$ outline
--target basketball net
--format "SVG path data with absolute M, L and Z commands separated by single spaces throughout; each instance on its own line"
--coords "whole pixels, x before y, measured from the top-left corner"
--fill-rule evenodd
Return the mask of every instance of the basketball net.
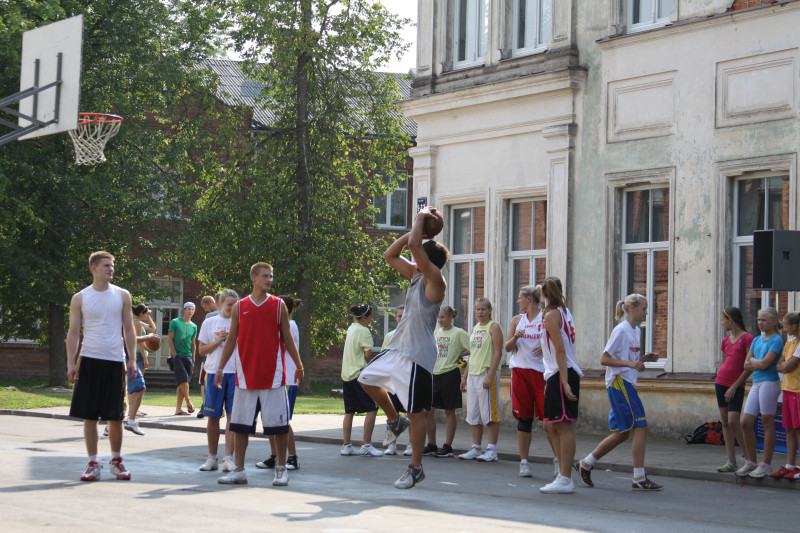
M 95 113 L 80 113 L 78 129 L 69 131 L 75 147 L 77 165 L 93 165 L 107 161 L 104 155 L 104 148 L 108 140 L 117 134 L 123 121 L 122 117 L 116 115 Z

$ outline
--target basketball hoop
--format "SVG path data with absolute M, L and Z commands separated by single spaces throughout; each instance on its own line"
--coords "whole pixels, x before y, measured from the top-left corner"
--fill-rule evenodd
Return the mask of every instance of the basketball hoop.
M 113 114 L 91 113 L 79 113 L 79 123 L 77 129 L 69 131 L 75 147 L 77 165 L 93 165 L 106 161 L 103 151 L 108 140 L 117 134 L 124 118 Z

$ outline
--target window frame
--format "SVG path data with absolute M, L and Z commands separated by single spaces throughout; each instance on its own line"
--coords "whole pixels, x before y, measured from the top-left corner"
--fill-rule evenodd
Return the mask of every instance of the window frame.
M 530 55 L 541 53 L 547 50 L 549 45 L 549 41 L 552 34 L 552 0 L 534 0 L 536 4 L 535 8 L 536 28 L 536 45 L 527 47 L 523 46 L 518 46 L 518 38 L 520 21 L 519 12 L 520 3 L 527 0 L 513 0 L 512 24 L 511 47 L 511 56 L 515 58 Z M 546 39 L 542 40 L 542 14 L 544 5 L 547 5 L 550 12 L 550 22 L 551 26 L 548 31 Z
M 467 16 L 467 34 L 465 40 L 465 56 L 470 58 L 470 52 L 474 54 L 474 59 L 458 60 L 460 34 L 461 0 L 454 0 L 453 18 L 452 65 L 453 70 L 458 70 L 481 66 L 485 63 L 485 56 L 488 50 L 490 37 L 489 35 L 491 27 L 490 4 L 489 0 L 466 0 L 468 10 L 473 8 L 475 16 L 474 27 L 469 28 L 469 12 Z M 485 11 L 487 20 L 485 31 L 487 32 L 486 47 L 482 52 L 480 48 L 481 38 L 481 5 Z M 468 40 L 472 31 L 472 41 Z
M 626 18 L 628 33 L 635 33 L 660 28 L 672 23 L 670 16 L 676 10 L 675 0 L 673 0 L 673 7 L 669 14 L 659 18 L 658 13 L 661 9 L 661 3 L 665 0 L 625 0 Z M 653 16 L 649 22 L 633 23 L 634 2 L 650 2 L 653 10 Z
M 158 277 L 151 280 L 156 284 L 178 282 L 179 288 L 178 302 L 173 302 L 168 299 L 154 300 L 148 300 L 145 304 L 155 312 L 152 317 L 156 325 L 157 331 L 161 339 L 161 343 L 157 352 L 148 354 L 148 362 L 154 370 L 163 370 L 168 369 L 167 359 L 170 355 L 168 339 L 168 334 L 162 334 L 162 330 L 164 315 L 164 310 L 176 310 L 178 318 L 182 313 L 183 297 L 185 284 L 185 280 L 181 278 L 168 278 Z
M 529 259 L 531 263 L 530 271 L 533 275 L 533 284 L 535 284 L 536 277 L 536 259 L 545 259 L 545 274 L 546 276 L 547 242 L 544 248 L 535 249 L 535 212 L 532 211 L 532 221 L 531 230 L 532 236 L 531 249 L 525 250 L 513 250 L 514 214 L 513 215 L 514 204 L 544 202 L 547 214 L 547 195 L 528 198 L 515 198 L 508 201 L 507 221 L 508 227 L 506 232 L 507 238 L 506 244 L 507 248 L 507 273 L 508 277 L 507 288 L 507 316 L 509 320 L 516 315 L 515 310 L 517 295 L 520 287 L 513 286 L 514 274 L 514 261 Z M 547 234 L 544 239 L 547 241 Z
M 373 218 L 373 224 L 380 229 L 395 230 L 407 229 L 409 220 L 408 206 L 409 194 L 409 179 L 410 175 L 407 170 L 397 170 L 395 176 L 403 175 L 404 187 L 399 186 L 381 197 L 385 197 L 387 208 L 384 219 L 385 222 L 379 222 Z M 403 215 L 405 225 L 399 226 L 391 224 L 392 212 L 391 208 L 392 204 L 392 194 L 401 190 L 406 192 L 406 200 L 404 204 Z M 373 196 L 373 208 L 375 205 L 375 196 Z
M 455 224 L 449 224 L 448 241 L 451 252 L 448 262 L 448 287 L 455 287 L 456 265 L 468 264 L 468 304 L 464 318 L 464 329 L 469 332 L 474 324 L 475 280 L 475 267 L 478 262 L 483 263 L 484 297 L 486 284 L 486 252 L 488 236 L 484 226 L 484 236 L 483 253 L 472 252 L 464 254 L 456 254 L 454 244 Z M 448 220 L 454 220 L 456 210 L 484 208 L 484 225 L 485 227 L 487 223 L 488 208 L 485 202 L 473 202 L 449 206 L 449 213 Z M 475 217 L 470 215 L 471 235 L 470 249 L 474 251 Z M 455 290 L 448 290 L 448 302 L 451 307 L 457 309 Z

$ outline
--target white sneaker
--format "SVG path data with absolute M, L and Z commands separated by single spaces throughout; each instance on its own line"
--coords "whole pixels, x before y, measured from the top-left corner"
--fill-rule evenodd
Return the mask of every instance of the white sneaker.
M 399 416 L 397 420 L 393 422 L 387 422 L 387 432 L 386 437 L 383 443 L 386 446 L 392 442 L 396 442 L 397 437 L 405 431 L 410 425 L 409 419 L 403 416 Z
M 460 460 L 474 460 L 483 454 L 480 448 L 471 447 L 467 452 L 463 453 L 458 456 Z
M 527 461 L 521 461 L 520 464 L 519 473 L 519 477 L 532 477 L 532 473 L 529 465 Z
M 575 485 L 571 478 L 559 475 L 554 481 L 540 488 L 540 493 L 551 494 L 565 494 L 574 493 L 575 489 Z
M 553 475 L 553 479 L 555 479 L 559 476 L 560 472 L 560 468 L 559 461 L 557 457 L 554 457 L 553 460 L 554 470 Z
M 145 434 L 139 427 L 138 422 L 134 420 L 126 420 L 124 423 L 124 429 L 132 432 L 137 435 L 144 436 Z
M 273 486 L 287 486 L 289 482 L 288 472 L 286 466 L 275 466 L 275 476 L 273 482 Z
M 221 477 L 217 480 L 219 484 L 246 484 L 248 483 L 245 469 L 236 469 Z
M 762 478 L 768 476 L 772 471 L 772 467 L 761 462 L 756 469 L 749 473 L 749 477 L 756 478 Z
M 385 437 L 383 443 L 384 446 L 392 445 L 392 444 L 396 445 L 397 436 L 395 435 L 387 425 L 385 432 Z
M 105 437 L 107 437 L 109 434 L 109 425 L 106 425 L 105 427 L 102 435 Z
M 226 472 L 230 472 L 236 469 L 235 462 L 232 456 L 225 456 L 222 462 L 222 471 Z
M 384 452 L 384 455 L 396 455 L 397 453 L 397 448 L 396 443 L 393 443 L 389 444 Z
M 364 456 L 378 457 L 383 455 L 383 452 L 377 449 L 370 443 L 368 444 L 364 444 L 360 449 L 358 453 L 359 455 Z
M 218 459 L 216 456 L 208 455 L 206 462 L 200 467 L 199 471 L 216 471 L 218 468 Z
M 736 476 L 741 476 L 743 477 L 748 475 L 752 472 L 758 468 L 758 465 L 752 464 L 748 462 L 738 470 L 735 473 Z
M 353 444 L 349 444 L 342 446 L 340 453 L 343 456 L 358 455 L 359 452 L 351 445 Z
M 411 456 L 413 453 L 412 445 L 409 443 L 406 447 L 402 455 L 405 456 Z
M 494 462 L 498 461 L 498 456 L 496 450 L 487 449 L 483 454 L 476 458 L 477 461 L 482 462 Z

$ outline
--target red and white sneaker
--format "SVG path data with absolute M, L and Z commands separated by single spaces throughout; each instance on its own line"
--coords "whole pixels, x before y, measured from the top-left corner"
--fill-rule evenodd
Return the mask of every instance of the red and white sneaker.
M 118 480 L 131 480 L 131 474 L 125 467 L 122 462 L 122 457 L 112 458 L 109 464 L 111 473 L 115 475 Z
M 791 471 L 786 474 L 785 473 L 784 479 L 786 479 L 795 480 L 799 478 L 795 476 L 800 476 L 800 468 L 796 468 Z
M 80 481 L 100 481 L 101 465 L 96 461 L 89 461 L 86 470 L 80 477 Z

